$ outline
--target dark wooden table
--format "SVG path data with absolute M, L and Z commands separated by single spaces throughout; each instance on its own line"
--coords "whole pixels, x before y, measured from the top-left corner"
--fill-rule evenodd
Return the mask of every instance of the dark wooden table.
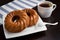
M 60 40 L 60 1 L 58 0 L 48 0 L 50 1 L 58 5 L 57 6 L 57 7 L 53 12 L 51 16 L 51 17 L 44 19 L 46 18 L 42 18 L 43 21 L 45 22 L 49 22 L 53 23 L 58 21 L 59 23 L 59 24 L 54 26 L 46 25 L 47 29 L 47 31 L 40 32 L 28 35 L 20 37 L 12 38 L 13 40 L 17 39 L 22 40 Z M 5 40 L 5 38 L 3 30 L 3 26 L 1 24 L 0 27 L 0 40 Z M 0 2 L 0 6 L 7 3 L 8 2 L 13 1 L 11 0 L 5 0 L 7 1 L 3 0 L 5 1 L 1 0 Z M 37 7 L 32 8 L 35 9 L 37 12 Z M 9 40 L 11 40 L 10 38 Z

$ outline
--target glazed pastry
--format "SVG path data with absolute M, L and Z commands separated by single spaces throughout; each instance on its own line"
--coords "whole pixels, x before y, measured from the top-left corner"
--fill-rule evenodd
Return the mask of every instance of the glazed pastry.
M 6 16 L 5 20 L 5 24 L 4 24 L 7 31 L 15 33 L 15 32 L 19 32 L 25 29 L 29 24 L 29 18 L 25 12 L 21 10 L 16 10 L 11 12 Z
M 39 18 L 39 16 L 35 10 L 33 9 L 26 9 L 22 10 L 25 11 L 29 17 L 29 26 L 35 25 L 37 22 Z

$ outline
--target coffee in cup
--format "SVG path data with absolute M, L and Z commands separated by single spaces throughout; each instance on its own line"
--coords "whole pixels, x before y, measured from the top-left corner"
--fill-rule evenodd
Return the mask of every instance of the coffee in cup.
M 43 3 L 38 6 L 45 7 L 50 7 L 50 5 L 48 4 Z

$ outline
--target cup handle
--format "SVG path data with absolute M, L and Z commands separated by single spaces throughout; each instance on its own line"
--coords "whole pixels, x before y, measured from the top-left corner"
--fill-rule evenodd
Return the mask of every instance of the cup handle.
M 53 4 L 53 10 L 52 11 L 58 6 L 55 4 Z

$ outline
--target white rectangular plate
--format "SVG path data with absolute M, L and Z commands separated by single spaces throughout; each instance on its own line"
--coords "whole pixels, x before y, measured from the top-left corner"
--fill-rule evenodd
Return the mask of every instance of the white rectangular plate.
M 6 30 L 4 24 L 3 26 L 4 32 L 6 39 L 10 38 L 19 37 L 17 36 L 22 36 L 34 33 L 43 31 L 47 30 L 47 29 L 42 20 L 41 19 L 40 17 L 36 25 L 29 27 L 28 27 L 24 30 L 22 32 L 16 33 L 11 33 Z M 3 19 L 3 21 L 4 21 L 4 20 Z

